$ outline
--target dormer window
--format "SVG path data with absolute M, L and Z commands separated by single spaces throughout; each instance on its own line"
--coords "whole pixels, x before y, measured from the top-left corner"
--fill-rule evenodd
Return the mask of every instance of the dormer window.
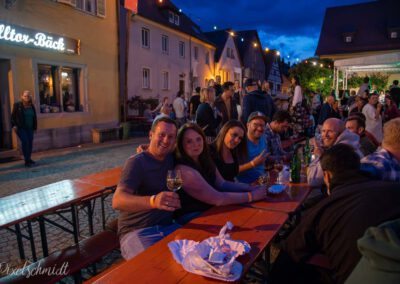
M 390 37 L 391 39 L 395 39 L 398 38 L 398 32 L 397 31 L 394 31 L 390 32 Z
M 353 32 L 345 32 L 347 33 L 343 33 L 342 36 L 344 42 L 347 43 L 352 43 L 354 41 L 354 37 L 355 33 Z
M 351 43 L 353 40 L 352 36 L 346 36 L 345 39 L 346 44 L 347 43 Z
M 180 22 L 180 18 L 179 15 L 171 11 L 169 11 L 169 22 L 178 26 L 179 26 Z

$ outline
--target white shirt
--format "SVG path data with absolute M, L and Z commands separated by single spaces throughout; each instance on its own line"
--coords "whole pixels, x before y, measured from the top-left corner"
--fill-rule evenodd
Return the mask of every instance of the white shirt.
M 184 101 L 181 97 L 177 97 L 173 102 L 173 110 L 174 108 L 176 118 L 184 118 L 185 115 L 184 114 L 185 106 Z
M 300 86 L 298 85 L 296 85 L 294 92 L 294 98 L 293 96 L 292 106 L 294 107 L 297 103 L 301 103 L 302 101 L 302 91 Z
M 366 130 L 372 134 L 373 134 L 379 143 L 381 143 L 383 138 L 382 122 L 382 118 L 380 114 L 378 118 L 375 118 L 376 108 L 370 104 L 368 103 L 363 107 L 362 112 L 365 115 L 366 119 Z

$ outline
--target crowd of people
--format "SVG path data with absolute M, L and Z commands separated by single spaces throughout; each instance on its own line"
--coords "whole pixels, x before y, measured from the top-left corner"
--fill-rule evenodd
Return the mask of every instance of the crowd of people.
M 119 230 L 122 256 L 126 259 L 132 258 L 142 251 L 211 207 L 251 202 L 264 199 L 267 194 L 266 187 L 257 183 L 259 177 L 265 174 L 270 164 L 280 160 L 289 162 L 296 153 L 283 148 L 281 140 L 289 135 L 296 137 L 312 137 L 313 157 L 307 168 L 307 182 L 318 194 L 318 198 L 306 205 L 299 223 L 282 243 L 282 248 L 272 271 L 272 283 L 344 283 L 356 267 L 364 252 L 358 249 L 357 242 L 369 227 L 377 227 L 387 221 L 394 221 L 392 225 L 383 224 L 384 230 L 393 230 L 398 237 L 400 232 L 397 220 L 400 216 L 400 118 L 394 114 L 394 108 L 398 109 L 398 97 L 391 89 L 385 100 L 385 108 L 378 101 L 378 95 L 365 86 L 357 95 L 354 91 L 349 98 L 344 95 L 338 101 L 334 95 L 328 95 L 323 103 L 320 92 L 312 92 L 309 100 L 303 93 L 299 77 L 293 77 L 293 91 L 287 110 L 278 109 L 267 85 L 248 78 L 241 89 L 239 82 L 225 82 L 222 86 L 212 81 L 208 87 L 198 89 L 187 104 L 180 91 L 172 104 L 165 98 L 154 112 L 160 112 L 154 120 L 149 135 L 150 144 L 140 146 L 138 153 L 127 160 L 113 199 L 113 208 L 120 211 Z M 331 270 L 316 271 L 307 262 L 314 254 L 325 254 L 331 264 Z M 170 170 L 180 171 L 182 189 L 175 192 L 167 190 L 166 179 Z M 385 239 L 381 241 L 387 245 L 382 257 L 391 249 L 399 251 L 400 244 Z M 384 269 L 397 271 L 398 279 L 399 258 L 396 267 Z M 359 271 L 349 283 L 354 283 L 359 277 Z M 372 251 L 381 249 L 373 246 L 367 249 Z M 393 89 L 398 88 L 395 81 Z

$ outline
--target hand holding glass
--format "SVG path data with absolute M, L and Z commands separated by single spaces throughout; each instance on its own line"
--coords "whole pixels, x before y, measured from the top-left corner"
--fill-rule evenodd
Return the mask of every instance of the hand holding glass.
M 181 174 L 180 170 L 169 170 L 167 174 L 167 185 L 168 189 L 174 192 L 178 191 L 182 186 L 183 182 L 182 177 L 181 179 Z

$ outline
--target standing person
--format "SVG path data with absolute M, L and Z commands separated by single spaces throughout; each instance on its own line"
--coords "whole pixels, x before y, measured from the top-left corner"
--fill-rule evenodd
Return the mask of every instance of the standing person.
M 318 92 L 311 92 L 312 96 L 311 107 L 311 111 L 314 118 L 314 121 L 317 122 L 319 117 L 322 104 L 322 99 L 319 90 L 316 91 Z
M 364 97 L 365 97 L 365 93 L 370 91 L 369 78 L 367 75 L 363 80 L 363 83 L 361 84 L 359 89 L 357 93 L 357 96 Z
M 215 106 L 218 111 L 221 115 L 221 126 L 231 119 L 238 119 L 238 115 L 236 103 L 236 100 L 233 99 L 234 89 L 234 84 L 231 82 L 225 82 L 222 87 L 223 92 L 220 96 L 216 98 L 215 102 Z
M 382 141 L 383 136 L 382 123 L 382 117 L 381 113 L 382 109 L 382 105 L 378 101 L 378 94 L 376 93 L 371 93 L 368 102 L 364 107 L 362 111 L 366 118 L 366 130 L 372 134 L 376 139 L 380 144 Z
M 132 258 L 170 233 L 180 227 L 173 222 L 172 217 L 172 212 L 181 207 L 179 198 L 177 194 L 167 190 L 166 185 L 167 171 L 173 169 L 174 165 L 173 157 L 172 153 L 175 147 L 177 131 L 177 127 L 175 122 L 169 118 L 164 117 L 155 121 L 149 133 L 150 144 L 147 150 L 131 157 L 127 161 L 122 172 L 121 179 L 113 197 L 112 204 L 112 208 L 120 211 L 118 219 L 118 232 L 120 240 L 121 254 L 127 260 Z
M 329 95 L 326 100 L 326 101 L 322 106 L 318 120 L 318 125 L 321 126 L 322 126 L 325 121 L 330 118 L 340 118 L 340 114 L 337 108 L 337 106 L 335 106 L 335 97 L 331 95 Z
M 239 80 L 235 80 L 234 83 L 234 93 L 233 97 L 238 105 L 242 105 L 242 93 L 243 91 L 240 85 L 240 84 Z
M 233 181 L 239 173 L 239 163 L 244 161 L 247 157 L 247 142 L 245 134 L 246 130 L 243 124 L 237 120 L 229 120 L 220 130 L 216 139 L 215 142 L 210 145 L 210 152 L 216 166 L 222 177 L 226 180 Z
M 305 134 L 310 122 L 309 117 L 310 116 L 309 111 L 307 107 L 307 102 L 303 96 L 299 78 L 298 76 L 294 76 L 291 80 L 291 82 L 294 88 L 294 92 L 291 104 L 290 105 L 290 111 L 292 118 L 293 122 L 293 126 L 294 136 L 298 136 L 304 134 Z
M 162 107 L 167 105 L 168 106 L 170 105 L 169 100 L 169 98 L 168 97 L 164 97 L 162 101 L 152 110 L 150 111 L 153 113 L 159 113 L 157 112 L 161 111 L 161 109 Z
M 197 109 L 200 104 L 200 94 L 201 88 L 199 87 L 198 86 L 195 90 L 195 94 L 190 98 L 189 107 L 189 109 L 190 119 L 193 120 L 195 119 Z
M 396 107 L 396 103 L 390 95 L 386 95 L 385 98 L 385 103 L 386 105 L 384 113 L 384 121 L 386 122 L 394 118 L 400 117 L 400 112 L 397 106 Z
M 247 94 L 243 99 L 243 112 L 242 121 L 247 121 L 251 113 L 257 111 L 263 113 L 270 120 L 275 110 L 275 106 L 271 97 L 267 97 L 265 94 L 258 90 L 258 86 L 256 81 L 248 77 L 244 84 Z
M 395 103 L 396 107 L 400 108 L 400 87 L 398 86 L 399 82 L 398 80 L 394 80 L 393 83 L 393 84 L 390 89 L 390 94 L 393 99 L 393 100 Z
M 214 106 L 215 94 L 215 90 L 212 86 L 207 88 L 203 88 L 200 93 L 200 101 L 201 103 L 198 108 L 196 112 L 196 119 L 195 117 L 196 122 L 203 130 L 206 136 L 207 143 L 211 143 L 215 138 L 217 133 L 217 129 L 220 122 L 220 116 L 217 116 L 213 108 Z
M 25 162 L 25 167 L 30 167 L 36 163 L 31 159 L 31 155 L 33 146 L 33 141 L 34 133 L 37 129 L 37 117 L 35 108 L 33 104 L 31 95 L 29 90 L 23 90 L 20 101 L 14 104 L 12 113 L 11 122 L 13 129 L 15 129 L 17 134 L 21 142 L 22 150 Z
M 183 98 L 183 91 L 178 91 L 177 96 L 173 102 L 173 107 L 175 114 L 175 118 L 179 127 L 185 123 L 185 103 Z

